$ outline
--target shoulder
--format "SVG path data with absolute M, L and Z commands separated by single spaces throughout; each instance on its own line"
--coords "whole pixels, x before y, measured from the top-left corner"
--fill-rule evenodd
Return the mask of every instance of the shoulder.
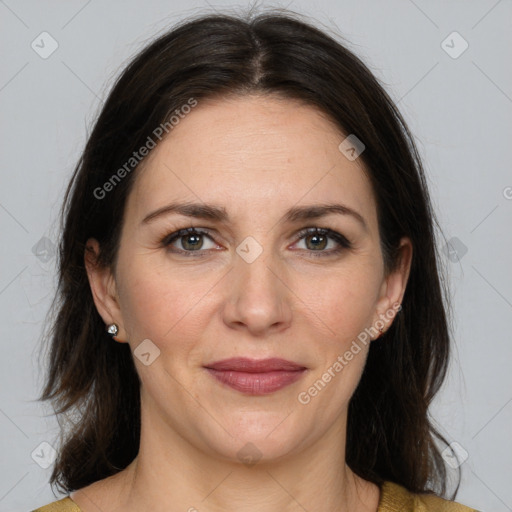
M 81 510 L 78 506 L 69 496 L 60 500 L 56 501 L 34 510 L 31 512 L 81 512 Z
M 442 498 L 435 495 L 427 494 L 418 494 L 412 493 L 400 485 L 387 481 L 381 485 L 381 495 L 379 503 L 378 512 L 401 512 L 405 511 L 409 512 L 479 512 L 474 509 L 465 506 Z

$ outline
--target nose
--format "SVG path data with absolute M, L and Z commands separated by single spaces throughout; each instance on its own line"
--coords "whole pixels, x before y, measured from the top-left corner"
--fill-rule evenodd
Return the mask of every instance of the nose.
M 241 257 L 236 256 L 234 267 L 228 277 L 228 291 L 223 313 L 225 324 L 233 329 L 244 330 L 255 336 L 263 336 L 284 330 L 289 327 L 292 317 L 291 301 L 294 294 L 287 285 L 284 270 L 279 263 L 263 254 L 250 264 Z

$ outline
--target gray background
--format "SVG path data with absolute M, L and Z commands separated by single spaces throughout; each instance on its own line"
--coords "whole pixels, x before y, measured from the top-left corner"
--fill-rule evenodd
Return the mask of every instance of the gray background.
M 331 30 L 339 31 L 384 83 L 398 103 L 418 141 L 426 164 L 434 203 L 453 251 L 443 257 L 450 276 L 454 306 L 455 351 L 448 379 L 433 408 L 433 416 L 450 442 L 457 442 L 469 456 L 462 465 L 463 480 L 457 500 L 484 511 L 502 512 L 512 510 L 512 411 L 511 360 L 512 278 L 511 263 L 512 174 L 510 170 L 512 139 L 512 68 L 510 54 L 512 39 L 512 6 L 510 0 L 468 1 L 359 1 L 321 0 L 288 2 L 280 4 L 260 2 L 261 6 L 285 6 L 310 16 Z M 163 1 L 26 1 L 0 0 L 2 57 L 0 83 L 1 135 L 0 225 L 1 229 L 0 304 L 3 355 L 0 359 L 0 511 L 23 511 L 56 500 L 48 484 L 51 468 L 40 467 L 51 460 L 51 448 L 41 442 L 54 443 L 59 428 L 49 409 L 34 401 L 42 385 L 42 362 L 39 357 L 39 343 L 43 322 L 54 290 L 56 219 L 66 184 L 106 92 L 129 57 L 156 33 L 164 30 L 184 16 L 236 4 L 219 2 Z M 47 31 L 59 46 L 46 60 L 30 46 L 34 40 L 39 52 L 50 50 L 52 42 L 42 31 Z M 465 40 L 469 46 L 460 56 Z

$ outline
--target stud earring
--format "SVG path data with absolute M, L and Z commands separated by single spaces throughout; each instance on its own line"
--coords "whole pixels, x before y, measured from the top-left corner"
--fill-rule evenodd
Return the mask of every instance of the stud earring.
M 107 334 L 113 337 L 117 335 L 119 331 L 119 328 L 117 324 L 113 323 L 107 326 Z

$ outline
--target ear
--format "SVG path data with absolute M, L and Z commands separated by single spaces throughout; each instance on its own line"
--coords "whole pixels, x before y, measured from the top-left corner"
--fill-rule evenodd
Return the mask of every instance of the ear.
M 118 324 L 119 332 L 113 339 L 119 342 L 126 342 L 126 332 L 124 331 L 122 317 L 117 294 L 115 279 L 111 272 L 110 268 L 103 267 L 98 264 L 98 257 L 100 253 L 100 247 L 98 241 L 93 238 L 89 238 L 86 243 L 84 258 L 85 265 L 94 302 L 98 312 L 107 326 L 112 323 Z
M 382 326 L 382 333 L 389 329 L 396 315 L 401 308 L 402 301 L 404 296 L 411 268 L 413 250 L 412 243 L 408 237 L 402 237 L 398 250 L 398 261 L 395 269 L 386 276 L 381 288 L 377 304 L 376 311 L 373 323 L 378 328 Z

